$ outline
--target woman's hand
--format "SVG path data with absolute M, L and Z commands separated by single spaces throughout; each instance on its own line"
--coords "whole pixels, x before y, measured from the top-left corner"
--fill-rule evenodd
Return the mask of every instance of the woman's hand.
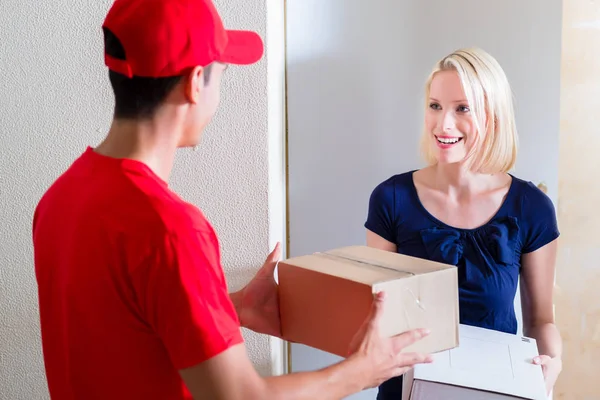
M 558 377 L 562 370 L 562 361 L 560 357 L 552 358 L 546 355 L 541 355 L 533 359 L 533 363 L 537 365 L 541 365 L 546 385 L 547 394 L 549 395 L 553 389 Z

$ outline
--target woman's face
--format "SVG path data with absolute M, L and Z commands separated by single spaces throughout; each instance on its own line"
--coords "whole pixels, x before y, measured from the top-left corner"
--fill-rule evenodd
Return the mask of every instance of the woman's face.
M 431 83 L 427 109 L 425 113 L 425 120 L 426 132 L 431 135 L 431 147 L 439 164 L 455 163 L 463 161 L 474 144 L 477 134 L 474 121 L 458 73 L 454 71 L 442 71 L 436 73 Z

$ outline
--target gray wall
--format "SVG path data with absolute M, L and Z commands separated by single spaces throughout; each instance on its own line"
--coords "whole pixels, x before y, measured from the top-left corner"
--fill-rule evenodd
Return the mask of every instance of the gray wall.
M 418 141 L 422 126 L 424 83 L 435 61 L 458 47 L 479 45 L 496 57 L 505 70 L 514 90 L 521 147 L 515 174 L 537 184 L 542 181 L 547 184 L 551 198 L 556 202 L 557 188 L 562 3 L 558 0 L 444 1 L 287 0 L 288 114 L 289 122 L 290 252 L 292 256 L 350 244 L 364 244 L 365 232 L 363 225 L 366 216 L 369 196 L 374 186 L 391 175 L 423 166 L 418 154 Z M 292 345 L 292 365 L 294 370 L 314 369 L 334 362 L 337 358 L 302 346 Z M 374 399 L 374 390 L 355 398 Z

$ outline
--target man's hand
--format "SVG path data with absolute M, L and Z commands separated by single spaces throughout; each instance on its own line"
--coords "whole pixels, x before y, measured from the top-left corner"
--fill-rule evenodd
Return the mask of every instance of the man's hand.
M 316 371 L 299 372 L 263 378 L 257 373 L 247 355 L 244 342 L 232 347 L 202 363 L 180 371 L 182 377 L 195 399 L 260 400 L 267 399 L 271 400 L 336 399 L 341 399 L 368 388 L 372 388 L 393 377 L 401 375 L 417 363 L 430 362 L 432 357 L 418 354 L 404 353 L 403 349 L 426 335 L 426 330 L 414 330 L 389 338 L 381 335 L 380 324 L 384 303 L 383 294 L 375 296 L 371 313 L 358 333 L 349 357 L 338 363 Z M 241 312 L 245 326 L 258 332 L 272 332 L 278 334 L 280 330 L 276 285 L 272 275 L 279 256 L 280 250 L 278 245 L 269 256 L 263 267 L 251 282 L 241 291 L 231 295 L 235 303 L 245 302 Z
M 274 249 L 267 258 L 264 264 L 251 281 L 240 291 L 231 295 L 232 300 L 236 306 L 240 320 L 242 326 L 256 332 L 266 334 L 277 337 L 281 337 L 281 329 L 279 309 L 279 305 L 278 288 L 274 278 L 274 270 L 281 256 L 281 246 L 278 242 Z
M 404 353 L 402 350 L 417 341 L 422 339 L 430 333 L 427 329 L 418 329 L 406 332 L 390 338 L 382 337 L 380 329 L 380 325 L 383 312 L 385 297 L 384 293 L 378 293 L 375 297 L 370 315 L 356 334 L 350 346 L 350 358 L 357 358 L 362 361 L 368 381 L 365 389 L 376 387 L 388 379 L 401 375 L 411 369 L 415 364 L 432 362 L 432 357 L 428 355 L 415 353 Z

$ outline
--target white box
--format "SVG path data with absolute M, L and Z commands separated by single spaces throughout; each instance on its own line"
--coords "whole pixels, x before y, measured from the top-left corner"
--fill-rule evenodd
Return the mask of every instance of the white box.
M 532 359 L 538 355 L 537 343 L 534 339 L 460 324 L 459 329 L 459 346 L 453 349 L 435 354 L 433 363 L 418 365 L 404 376 L 403 400 L 430 400 L 434 399 L 455 400 L 506 400 L 513 399 L 548 400 L 541 366 L 533 364 Z

